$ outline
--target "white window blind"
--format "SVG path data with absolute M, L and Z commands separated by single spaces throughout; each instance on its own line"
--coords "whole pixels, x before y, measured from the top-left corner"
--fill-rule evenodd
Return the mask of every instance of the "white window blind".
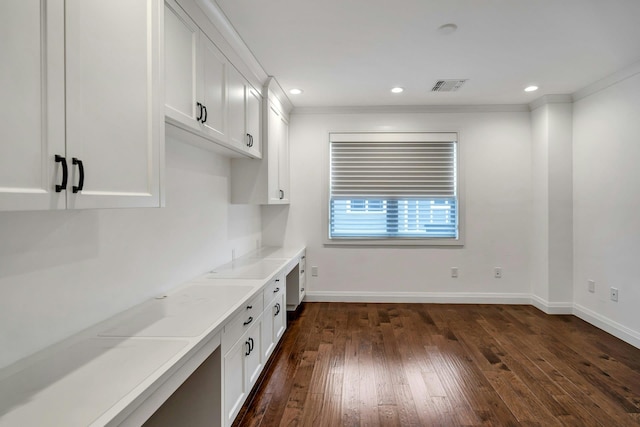
M 457 137 L 455 133 L 338 133 L 330 135 L 330 174 L 329 239 L 365 238 L 434 239 L 458 239 Z

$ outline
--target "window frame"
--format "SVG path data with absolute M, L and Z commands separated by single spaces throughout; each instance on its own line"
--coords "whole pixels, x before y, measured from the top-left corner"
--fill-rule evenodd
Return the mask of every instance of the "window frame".
M 324 150 L 323 169 L 323 206 L 322 210 L 323 230 L 323 246 L 367 246 L 374 247 L 387 246 L 396 247 L 400 246 L 413 247 L 441 247 L 448 248 L 464 246 L 464 213 L 465 209 L 464 196 L 464 172 L 462 158 L 462 148 L 459 131 L 422 131 L 400 132 L 350 131 L 332 131 L 327 134 L 327 138 Z M 336 237 L 330 238 L 330 214 L 331 156 L 330 151 L 332 135 L 341 134 L 361 135 L 363 139 L 374 134 L 376 138 L 388 137 L 390 141 L 409 137 L 414 138 L 435 138 L 430 140 L 437 141 L 438 136 L 444 138 L 443 134 L 456 134 L 456 175 L 458 238 L 429 237 L 425 238 L 405 237 Z

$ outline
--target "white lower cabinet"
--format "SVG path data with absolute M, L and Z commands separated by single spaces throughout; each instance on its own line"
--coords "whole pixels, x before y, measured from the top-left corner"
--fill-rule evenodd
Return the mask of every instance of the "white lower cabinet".
M 257 320 L 253 320 L 252 325 L 247 331 L 228 351 L 225 348 L 224 363 L 224 373 L 223 377 L 224 385 L 224 425 L 227 426 L 231 425 L 248 394 L 258 377 L 262 369 L 261 352 L 262 318 L 258 318 Z
M 226 427 L 231 425 L 261 373 L 266 363 L 286 330 L 286 290 L 285 275 L 281 272 L 264 287 L 263 291 L 248 301 L 240 312 L 225 325 L 222 338 L 223 364 L 223 419 L 222 424 Z
M 263 315 L 263 332 L 262 336 L 263 352 L 263 362 L 265 363 L 271 355 L 284 332 L 286 328 L 286 306 L 285 302 L 286 290 L 286 286 L 284 277 L 282 274 L 264 289 L 264 301 L 272 300 L 265 304 L 265 309 Z
M 275 344 L 277 344 L 284 333 L 286 329 L 287 322 L 286 317 L 286 311 L 285 294 L 284 292 L 279 295 L 274 303 L 273 309 L 274 311 L 272 319 L 273 323 L 273 335 Z
M 286 296 L 287 310 L 290 311 L 295 311 L 302 302 L 306 294 L 305 286 L 306 288 L 306 251 L 303 251 L 299 258 L 298 263 L 286 276 L 287 288 Z

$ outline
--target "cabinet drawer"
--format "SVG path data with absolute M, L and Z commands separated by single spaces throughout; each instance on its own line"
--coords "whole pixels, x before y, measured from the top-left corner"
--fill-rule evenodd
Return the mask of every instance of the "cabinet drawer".
M 284 293 L 285 287 L 285 282 L 284 275 L 278 275 L 267 284 L 263 292 L 264 298 L 265 307 L 267 307 L 275 298 Z
M 246 303 L 241 311 L 237 314 L 225 325 L 222 337 L 222 343 L 223 351 L 226 353 L 233 345 L 251 326 L 259 320 L 263 310 L 263 293 L 259 293 Z

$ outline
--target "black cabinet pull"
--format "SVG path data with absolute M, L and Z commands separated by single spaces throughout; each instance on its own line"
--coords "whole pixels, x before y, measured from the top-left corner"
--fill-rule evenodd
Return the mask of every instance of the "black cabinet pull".
M 278 293 L 280 290 L 280 288 L 278 287 L 276 287 L 273 292 L 274 293 Z
M 304 287 L 300 289 L 300 293 L 304 292 L 305 288 Z
M 202 110 L 203 105 L 199 102 L 197 102 L 198 114 L 196 118 L 197 121 L 200 122 L 202 118 L 203 112 L 203 108 Z
M 246 356 L 250 355 L 251 351 L 251 345 L 248 340 L 247 342 L 246 340 L 245 344 L 247 347 L 247 351 L 246 349 L 245 356 Z
M 57 192 L 61 192 L 62 190 L 66 190 L 67 183 L 68 177 L 68 169 L 67 165 L 66 158 L 62 156 L 56 154 L 55 157 L 55 162 L 58 163 L 62 163 L 62 181 L 60 185 L 56 185 L 55 187 L 55 191 Z
M 207 107 L 203 105 L 202 106 L 204 113 L 204 117 L 202 118 L 202 122 L 203 124 L 206 123 L 208 115 Z
M 275 307 L 276 309 L 276 313 L 275 311 L 274 317 L 278 316 L 281 310 L 281 307 L 279 303 L 276 303 Z
M 247 147 L 251 147 L 252 143 L 251 145 L 251 136 L 248 132 L 246 135 L 246 138 L 247 136 L 246 143 Z
M 254 143 L 254 139 L 252 134 L 250 140 L 250 147 L 253 147 Z
M 280 194 L 279 200 L 280 199 L 281 201 L 284 197 L 284 192 L 283 190 L 279 190 Z
M 304 254 L 301 258 L 302 260 L 306 259 L 306 257 Z
M 250 324 L 251 322 L 252 324 L 253 319 L 254 318 L 250 316 L 243 324 L 245 326 Z
M 84 182 L 84 171 L 83 162 L 80 160 L 74 157 L 73 159 L 72 157 L 72 164 L 78 166 L 79 173 L 79 177 L 78 186 L 73 186 L 72 189 L 72 193 L 76 193 L 83 190 Z
M 251 338 L 248 338 L 250 345 L 250 347 L 249 352 L 251 353 L 254 349 L 254 342 L 253 338 L 249 337 Z
M 249 310 L 253 308 L 253 306 L 252 305 L 248 305 L 247 307 L 246 305 L 246 309 Z

